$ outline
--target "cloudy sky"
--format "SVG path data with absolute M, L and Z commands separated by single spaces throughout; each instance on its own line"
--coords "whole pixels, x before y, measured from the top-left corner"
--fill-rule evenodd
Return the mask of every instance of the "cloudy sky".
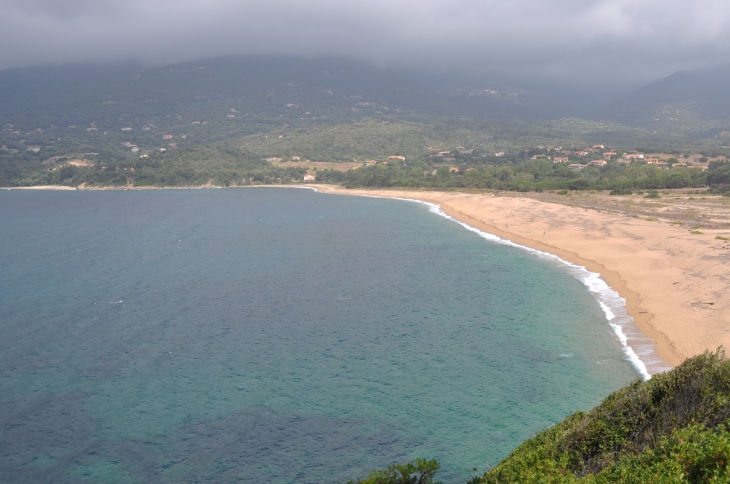
M 678 70 L 730 62 L 730 2 L 726 0 L 287 0 L 0 0 L 0 69 L 47 63 L 130 60 L 159 64 L 231 54 L 345 55 L 386 65 L 405 64 L 437 69 L 456 68 L 498 71 L 521 76 L 546 75 L 559 79 L 596 79 L 629 77 L 636 81 L 654 80 Z

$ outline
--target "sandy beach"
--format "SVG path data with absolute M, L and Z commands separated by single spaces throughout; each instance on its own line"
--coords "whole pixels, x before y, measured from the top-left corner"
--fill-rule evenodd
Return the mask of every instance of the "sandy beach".
M 644 335 L 654 340 L 659 356 L 674 367 L 688 357 L 722 346 L 730 349 L 730 280 L 727 275 L 730 264 L 730 249 L 726 241 L 714 238 L 718 236 L 730 237 L 730 229 L 691 231 L 685 226 L 656 219 L 648 220 L 619 213 L 607 213 L 578 206 L 540 201 L 515 194 L 505 195 L 396 190 L 354 190 L 318 185 L 317 189 L 323 192 L 417 199 L 437 204 L 449 215 L 474 227 L 520 244 L 550 253 L 599 273 L 610 286 L 626 299 L 628 311 Z

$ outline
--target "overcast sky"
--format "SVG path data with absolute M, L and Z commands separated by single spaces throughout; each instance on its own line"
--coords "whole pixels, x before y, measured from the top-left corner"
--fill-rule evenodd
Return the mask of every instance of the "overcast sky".
M 423 67 L 497 70 L 516 75 L 547 75 L 560 79 L 582 79 L 590 83 L 627 76 L 642 81 L 656 80 L 677 70 L 730 62 L 730 0 L 287 0 L 0 0 L 0 70 L 51 62 L 138 60 L 146 63 L 161 64 L 231 54 L 345 55 L 382 64 L 409 64 Z

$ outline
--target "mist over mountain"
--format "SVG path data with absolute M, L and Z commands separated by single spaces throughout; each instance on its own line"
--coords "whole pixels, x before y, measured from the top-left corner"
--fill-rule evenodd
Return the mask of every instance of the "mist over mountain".
M 314 110 L 340 117 L 369 112 L 372 106 L 409 112 L 420 112 L 443 116 L 466 116 L 482 118 L 517 117 L 533 120 L 543 120 L 586 115 L 597 105 L 608 100 L 606 93 L 598 90 L 582 90 L 556 83 L 511 78 L 497 75 L 478 75 L 451 71 L 436 73 L 411 69 L 378 68 L 368 63 L 340 58 L 318 58 L 249 56 L 219 58 L 152 68 L 133 63 L 115 64 L 84 64 L 34 67 L 0 71 L 0 122 L 21 125 L 27 128 L 43 128 L 52 125 L 97 123 L 113 126 L 115 117 L 128 116 L 150 119 L 185 113 L 202 113 L 220 104 L 242 102 L 255 111 L 288 118 L 290 114 Z
M 687 129 L 711 129 L 716 128 L 721 131 L 730 120 L 730 64 L 696 71 L 679 71 L 667 77 L 647 85 L 633 93 L 616 101 L 597 111 L 594 117 L 634 126 L 641 126 L 673 131 Z

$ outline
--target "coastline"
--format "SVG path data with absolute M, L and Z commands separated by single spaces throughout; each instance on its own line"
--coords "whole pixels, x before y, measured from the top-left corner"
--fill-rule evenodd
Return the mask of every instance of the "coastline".
M 596 274 L 619 296 L 633 332 L 627 345 L 637 352 L 636 340 L 651 345 L 660 362 L 656 366 L 676 366 L 689 357 L 723 346 L 730 349 L 730 278 L 726 278 L 730 264 L 730 245 L 723 246 L 723 240 L 730 240 L 730 230 L 691 231 L 668 220 L 633 216 L 613 211 L 551 201 L 541 201 L 515 193 L 504 194 L 425 191 L 414 189 L 347 189 L 337 186 L 316 184 L 312 185 L 274 185 L 229 187 L 234 188 L 307 188 L 325 193 L 403 199 L 434 204 L 447 216 L 466 226 L 527 248 L 557 257 L 569 265 L 574 264 Z M 79 187 L 78 190 L 133 190 L 226 188 L 210 186 L 189 187 Z M 49 186 L 30 189 L 73 190 L 77 188 Z M 596 296 L 605 312 L 604 303 Z
M 445 214 L 462 223 L 519 245 L 549 254 L 598 274 L 603 281 L 623 299 L 626 312 L 638 334 L 629 334 L 629 346 L 637 353 L 643 352 L 637 345 L 637 340 L 649 341 L 661 362 L 655 362 L 653 367 L 676 366 L 686 358 L 723 345 L 730 348 L 730 335 L 717 339 L 717 333 L 730 333 L 730 324 L 723 325 L 722 310 L 730 306 L 728 298 L 719 303 L 697 303 L 711 294 L 716 300 L 725 289 L 725 284 L 717 285 L 722 276 L 722 264 L 716 271 L 707 271 L 708 252 L 716 252 L 717 248 L 673 226 L 660 225 L 651 222 L 535 200 L 514 195 L 497 197 L 492 194 L 469 194 L 454 192 L 431 192 L 411 190 L 356 190 L 324 185 L 309 187 L 325 193 L 357 195 L 406 199 L 438 205 Z M 681 290 L 682 297 L 675 297 L 666 290 Z M 638 233 L 643 239 L 639 247 L 631 247 L 639 238 Z M 685 257 L 688 251 L 695 254 L 695 261 Z M 696 283 L 679 283 L 689 278 L 695 279 Z M 701 258 L 704 263 L 699 268 L 693 265 Z M 676 251 L 676 245 L 684 245 L 684 251 Z M 700 326 L 691 323 L 709 319 Z M 708 311 L 719 317 L 708 319 Z

